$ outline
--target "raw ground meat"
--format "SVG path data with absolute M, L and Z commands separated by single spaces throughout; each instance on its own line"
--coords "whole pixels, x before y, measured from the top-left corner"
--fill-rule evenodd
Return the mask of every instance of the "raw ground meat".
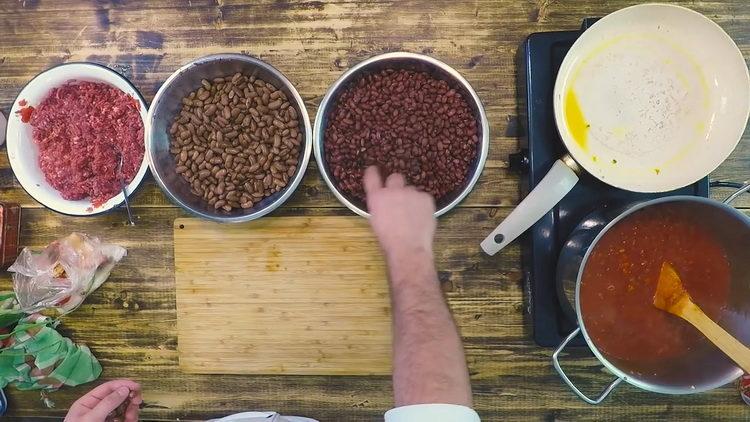
M 137 100 L 120 90 L 104 83 L 86 82 L 72 82 L 53 90 L 34 111 L 30 120 L 33 130 L 33 138 L 39 150 L 39 165 L 47 181 L 67 200 L 78 200 L 90 197 L 95 208 L 121 192 L 117 171 L 119 159 L 118 150 L 123 156 L 122 176 L 126 185 L 134 178 L 140 168 L 144 155 L 144 129 L 139 110 L 141 105 Z

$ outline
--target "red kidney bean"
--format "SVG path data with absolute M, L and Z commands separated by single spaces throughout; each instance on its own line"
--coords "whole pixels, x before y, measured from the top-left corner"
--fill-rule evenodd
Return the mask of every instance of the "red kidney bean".
M 437 201 L 462 187 L 466 182 L 470 167 L 477 154 L 478 140 L 477 118 L 462 95 L 450 87 L 446 81 L 436 79 L 425 72 L 387 69 L 376 73 L 361 76 L 346 88 L 336 99 L 325 130 L 324 149 L 326 162 L 337 186 L 344 194 L 361 200 L 365 200 L 362 182 L 363 172 L 368 166 L 377 165 L 385 177 L 394 172 L 402 173 L 409 183 L 433 195 Z

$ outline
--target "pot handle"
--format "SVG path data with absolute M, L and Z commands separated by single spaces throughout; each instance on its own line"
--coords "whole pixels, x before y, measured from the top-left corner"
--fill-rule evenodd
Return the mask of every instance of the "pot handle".
M 556 160 L 551 169 L 539 183 L 497 227 L 481 243 L 481 248 L 489 255 L 494 255 L 528 229 L 554 207 L 567 193 L 571 191 L 579 179 L 577 174 L 578 166 L 572 159 L 567 156 Z
M 552 356 L 553 366 L 563 380 L 573 392 L 583 400 L 589 404 L 595 405 L 600 403 L 624 380 L 618 377 L 607 386 L 598 397 L 594 399 L 590 398 L 577 388 L 565 373 L 562 368 L 559 362 L 559 355 L 565 348 L 571 340 L 581 333 L 580 326 L 570 334 L 555 351 Z
M 743 185 L 736 191 L 725 199 L 722 203 L 729 205 L 743 193 L 750 193 L 750 182 L 747 182 Z

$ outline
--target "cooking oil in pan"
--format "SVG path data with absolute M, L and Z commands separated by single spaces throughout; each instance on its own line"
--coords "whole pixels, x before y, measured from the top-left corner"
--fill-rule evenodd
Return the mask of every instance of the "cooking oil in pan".
M 582 149 L 586 150 L 588 131 L 591 125 L 585 121 L 577 96 L 571 88 L 566 94 L 564 110 L 565 110 L 565 118 L 567 126 L 574 140 Z

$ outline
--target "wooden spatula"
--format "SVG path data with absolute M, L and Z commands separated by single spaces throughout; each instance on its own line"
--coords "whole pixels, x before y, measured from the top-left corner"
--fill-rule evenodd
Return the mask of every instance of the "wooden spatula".
M 681 318 L 690 323 L 736 363 L 746 372 L 750 372 L 750 350 L 707 316 L 694 302 L 684 287 L 680 278 L 673 266 L 665 261 L 662 265 L 657 287 L 653 302 L 654 306 Z

